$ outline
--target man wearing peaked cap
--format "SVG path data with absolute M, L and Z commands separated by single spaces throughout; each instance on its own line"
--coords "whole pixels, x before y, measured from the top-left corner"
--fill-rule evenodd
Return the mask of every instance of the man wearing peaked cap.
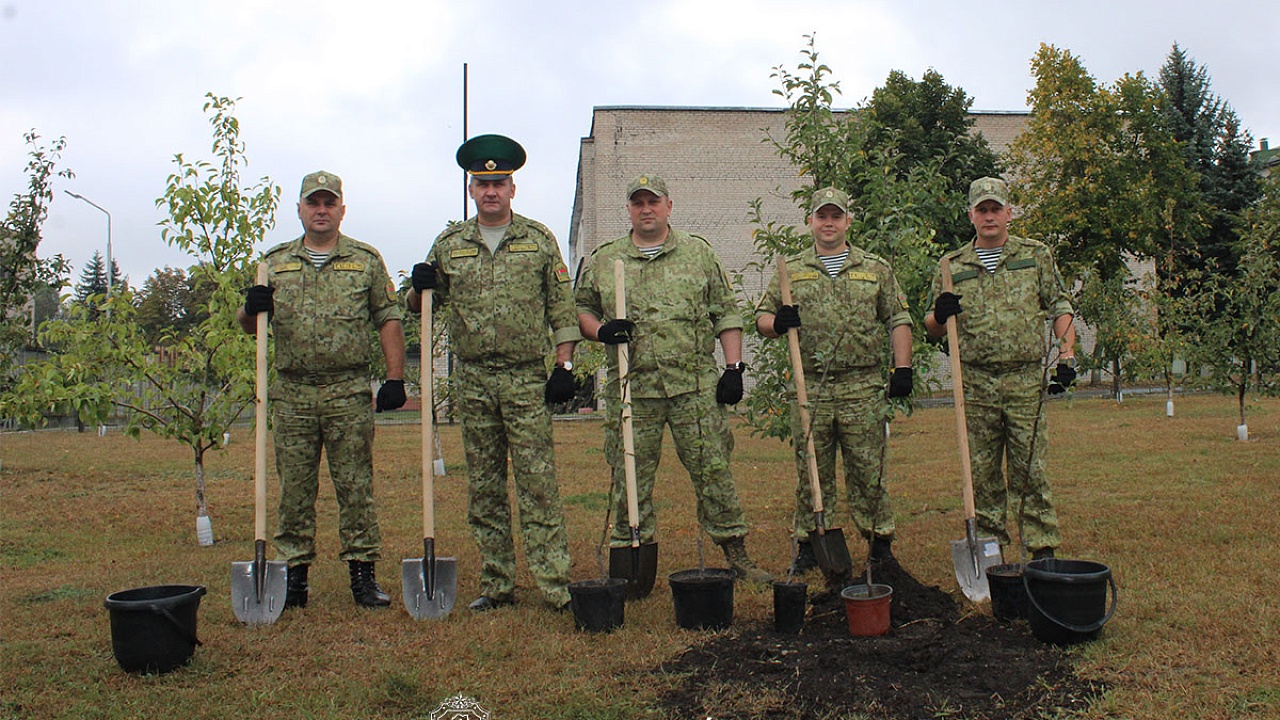
M 549 405 L 570 402 L 576 394 L 572 357 L 579 334 L 569 289 L 570 278 L 553 235 L 544 225 L 511 211 L 515 188 L 511 174 L 525 164 L 525 151 L 512 139 L 499 135 L 480 135 L 465 142 L 457 151 L 456 162 L 470 174 L 468 189 L 478 215 L 446 229 L 436 239 L 424 262 L 413 266 L 407 306 L 417 313 L 425 301 L 443 309 L 456 364 L 457 406 L 461 420 L 469 486 L 468 521 L 481 555 L 480 595 L 469 607 L 474 611 L 489 611 L 515 602 L 516 565 L 507 477 L 508 456 L 517 499 L 520 523 L 529 569 L 546 603 L 556 610 L 567 609 L 570 560 L 556 473 Z M 548 378 L 547 365 L 554 355 L 554 365 Z
M 798 574 L 818 567 L 810 536 L 816 529 L 809 474 L 806 433 L 811 432 L 824 511 L 831 514 L 838 505 L 837 448 L 842 454 L 845 479 L 845 501 L 861 536 L 871 542 L 871 561 L 891 562 L 895 526 L 881 461 L 886 441 L 885 424 L 878 411 L 885 398 L 907 398 L 912 390 L 912 321 L 908 305 L 889 262 L 848 242 L 851 224 L 849 195 L 835 187 L 816 189 L 809 206 L 808 223 L 814 244 L 785 262 L 793 301 L 784 305 L 779 278 L 776 274 L 756 307 L 756 327 L 767 339 L 796 332 L 805 377 L 814 379 L 806 385 L 810 426 L 802 425 L 799 405 L 792 402 L 792 432 L 799 478 L 793 524 L 799 547 L 792 569 Z M 850 578 L 831 574 L 827 583 L 843 587 Z M 884 360 L 888 355 L 893 362 L 886 389 Z
M 669 223 L 672 205 L 665 180 L 647 173 L 634 178 L 625 189 L 632 230 L 628 235 L 599 245 L 586 264 L 574 294 L 582 335 L 610 346 L 607 398 L 619 398 L 617 344 L 627 343 L 630 362 L 628 380 L 631 394 L 640 521 L 639 533 L 642 543 L 655 543 L 657 520 L 652 498 L 664 430 L 668 426 L 679 456 L 689 474 L 697 496 L 697 517 L 705 530 L 722 549 L 736 575 L 754 582 L 767 582 L 771 577 L 748 557 L 745 545 L 747 526 L 730 469 L 732 436 L 725 405 L 737 404 L 743 396 L 742 318 L 735 292 L 718 257 L 705 239 L 672 228 Z M 615 402 L 605 429 L 605 454 L 612 471 L 619 519 L 628 516 L 620 409 Z M 624 263 L 627 316 L 619 318 L 616 313 L 615 259 Z M 631 545 L 629 525 L 617 522 L 609 544 L 616 548 Z M 727 366 L 718 369 L 714 349 L 718 340 Z
M 969 217 L 977 233 L 972 241 L 944 256 L 949 263 L 954 292 L 943 292 L 941 263 L 931 289 L 933 311 L 924 317 L 928 335 L 937 338 L 947 334 L 947 322 L 955 322 L 959 342 L 978 530 L 1011 545 L 1006 511 L 1011 504 L 1018 514 L 1019 541 L 1035 560 L 1053 556 L 1062 539 L 1053 500 L 1045 474 L 1046 434 L 1044 395 L 1064 392 L 1076 379 L 1074 314 L 1067 291 L 1049 248 L 1041 242 L 1011 235 L 1007 229 L 1012 218 L 1008 185 L 1000 178 L 984 177 L 972 181 L 969 191 Z M 1056 367 L 1048 378 L 1050 359 L 1056 354 Z M 1057 350 L 1045 339 L 1052 337 L 1058 340 Z
M 237 315 L 243 330 L 256 334 L 258 313 L 268 312 L 275 337 L 277 380 L 271 389 L 276 464 L 282 487 L 275 538 L 276 556 L 288 565 L 285 607 L 307 606 L 309 566 L 315 558 L 315 506 L 321 453 L 327 458 L 339 507 L 340 559 L 348 561 L 353 599 L 363 607 L 386 607 L 390 600 L 375 581 L 374 562 L 380 558 L 381 537 L 373 500 L 372 442 L 374 437 L 373 406 L 368 376 L 372 352 L 370 330 L 376 330 L 388 377 L 376 395 L 376 411 L 393 410 L 405 404 L 403 377 L 405 349 L 400 302 L 379 252 L 339 232 L 345 209 L 341 178 L 323 170 L 304 176 L 297 206 L 304 236 L 268 250 L 262 261 L 269 266 L 268 284 L 251 286 Z

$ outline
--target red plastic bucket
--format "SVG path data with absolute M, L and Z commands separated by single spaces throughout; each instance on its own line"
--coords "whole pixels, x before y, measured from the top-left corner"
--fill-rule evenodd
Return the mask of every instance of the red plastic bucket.
M 857 637 L 878 636 L 887 634 L 890 628 L 890 607 L 893 590 L 891 586 L 880 584 L 870 585 L 870 593 L 865 583 L 844 588 L 840 594 L 844 602 L 850 635 Z

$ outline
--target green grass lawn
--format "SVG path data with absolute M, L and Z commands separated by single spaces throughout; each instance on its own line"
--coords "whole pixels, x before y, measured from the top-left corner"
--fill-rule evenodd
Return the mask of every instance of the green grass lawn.
M 13 433 L 0 438 L 0 718 L 426 718 L 445 699 L 459 694 L 475 699 L 496 718 L 565 719 L 657 718 L 655 695 L 677 680 L 651 670 L 703 636 L 676 628 L 665 574 L 698 565 L 691 487 L 668 442 L 658 485 L 660 565 L 658 585 L 649 599 L 627 605 L 625 627 L 607 636 L 574 632 L 572 617 L 544 610 L 521 561 L 519 606 L 477 616 L 464 608 L 475 595 L 478 557 L 465 524 L 466 484 L 457 426 L 439 428 L 449 475 L 437 479 L 437 552 L 459 558 L 459 606 L 441 621 L 413 621 L 400 605 L 399 560 L 422 557 L 418 425 L 411 424 L 379 426 L 376 451 L 378 500 L 385 547 L 379 578 L 394 600 L 390 611 L 361 611 L 351 602 L 345 565 L 336 561 L 336 506 L 322 471 L 318 561 L 312 571 L 311 605 L 270 625 L 247 629 L 235 620 L 230 603 L 230 565 L 253 558 L 252 429 L 238 429 L 226 449 L 209 457 L 208 497 L 217 544 L 197 546 L 191 455 L 172 442 L 73 432 Z M 1050 404 L 1049 469 L 1066 539 L 1060 555 L 1109 564 L 1120 587 L 1120 608 L 1098 642 L 1072 650 L 1079 674 L 1106 682 L 1110 692 L 1084 718 L 1280 718 L 1280 602 L 1276 568 L 1280 566 L 1280 400 L 1256 400 L 1249 407 L 1250 442 L 1236 441 L 1234 400 L 1219 395 L 1179 396 L 1176 417 L 1165 417 L 1164 396 L 1132 396 L 1123 403 L 1085 398 Z M 953 411 L 934 407 L 893 422 L 888 474 L 899 534 L 895 552 L 908 572 L 957 595 L 948 542 L 963 536 Z M 190 667 L 165 676 L 141 677 L 120 672 L 112 656 L 105 596 L 118 590 L 168 583 L 205 585 L 197 650 Z M 761 565 L 779 574 L 787 565 L 795 473 L 789 449 L 776 441 L 756 439 L 739 426 L 733 468 L 752 530 L 747 545 Z M 591 420 L 556 423 L 556 443 L 576 580 L 596 577 L 608 486 L 601 425 Z M 770 591 L 739 587 L 734 620 L 763 622 L 772 616 Z M 707 558 L 719 565 L 719 551 L 707 543 Z M 272 476 L 270 526 L 277 492 Z

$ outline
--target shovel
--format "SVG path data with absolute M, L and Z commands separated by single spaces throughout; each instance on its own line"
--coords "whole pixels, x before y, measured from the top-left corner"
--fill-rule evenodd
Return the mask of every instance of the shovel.
M 629 343 L 617 344 L 618 372 L 621 401 L 621 431 L 624 454 L 624 469 L 631 547 L 610 548 L 609 576 L 627 580 L 627 599 L 637 599 L 649 596 L 656 578 L 658 550 L 656 542 L 640 543 L 639 512 L 630 388 L 628 376 L 629 366 Z M 614 266 L 615 288 L 615 316 L 620 319 L 626 319 L 625 278 L 623 260 L 617 259 Z
M 250 562 L 232 562 L 231 591 L 234 614 L 239 621 L 248 625 L 269 624 L 278 619 L 283 609 L 287 586 L 287 564 L 280 561 L 265 560 L 266 538 L 266 482 L 268 313 L 259 313 L 256 317 L 256 396 L 255 419 L 255 545 L 254 560 Z M 268 265 L 260 262 L 257 272 L 257 284 L 265 286 L 268 281 Z
M 433 293 L 428 290 L 422 297 L 421 328 L 420 346 L 421 350 L 420 374 L 421 412 L 422 493 L 424 533 L 422 558 L 402 559 L 402 591 L 404 606 L 415 620 L 436 619 L 448 614 L 456 603 L 457 561 L 454 557 L 436 557 L 434 542 L 434 521 L 433 486 L 436 472 L 433 418 L 434 413 L 432 361 L 432 315 Z
M 841 528 L 825 528 L 825 515 L 816 459 L 812 427 L 808 411 L 808 400 L 797 329 L 791 327 L 787 332 L 788 345 L 792 374 L 796 387 L 800 424 L 805 436 L 805 450 L 816 529 L 809 532 L 809 540 L 818 566 L 829 574 L 844 576 L 852 571 L 852 560 Z M 792 305 L 790 282 L 785 259 L 779 255 L 777 262 L 782 303 Z
M 993 537 L 977 537 L 975 505 L 970 455 L 956 320 L 954 316 L 948 318 L 946 323 L 954 402 L 957 418 L 957 430 L 963 482 L 962 486 L 966 533 L 965 539 L 950 541 L 955 575 L 963 592 L 971 601 L 980 602 L 991 598 L 985 569 L 1003 563 L 998 541 Z M 941 262 L 942 285 L 944 292 L 954 292 L 949 259 L 944 257 Z

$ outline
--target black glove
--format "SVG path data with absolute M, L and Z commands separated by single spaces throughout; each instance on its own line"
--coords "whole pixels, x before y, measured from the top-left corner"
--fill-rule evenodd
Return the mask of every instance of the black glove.
M 890 378 L 888 392 L 888 398 L 898 398 L 907 397 L 912 393 L 913 387 L 913 369 L 909 367 L 900 367 L 893 370 Z
M 960 314 L 963 310 L 960 304 L 961 295 L 949 292 L 944 292 L 935 299 L 934 313 L 935 321 L 941 325 L 946 323 L 947 318 Z
M 1048 388 L 1048 393 L 1054 395 L 1063 393 L 1074 384 L 1077 376 L 1076 370 L 1065 362 L 1060 362 L 1051 376 Z
M 797 305 L 784 305 L 779 306 L 773 321 L 773 330 L 775 334 L 781 336 L 785 334 L 789 329 L 802 327 Z
M 411 273 L 411 280 L 412 288 L 420 293 L 425 290 L 434 289 L 438 284 L 437 266 L 433 263 L 418 263 L 413 266 Z
M 406 397 L 403 380 L 395 380 L 389 379 L 384 382 L 377 393 L 376 402 L 376 412 L 395 410 L 403 406 L 406 401 Z
M 626 319 L 612 319 L 602 324 L 597 332 L 597 339 L 602 343 L 608 345 L 614 345 L 631 342 L 635 328 L 634 322 Z
M 741 401 L 744 393 L 743 386 L 743 369 L 726 369 L 719 380 L 716 391 L 716 402 L 723 405 L 734 405 Z
M 547 404 L 557 404 L 572 400 L 576 393 L 576 384 L 572 372 L 566 368 L 557 366 L 552 371 L 546 383 L 544 397 Z
M 255 285 L 248 288 L 245 293 L 244 312 L 251 317 L 263 312 L 267 312 L 269 316 L 274 313 L 273 288 L 262 285 Z

